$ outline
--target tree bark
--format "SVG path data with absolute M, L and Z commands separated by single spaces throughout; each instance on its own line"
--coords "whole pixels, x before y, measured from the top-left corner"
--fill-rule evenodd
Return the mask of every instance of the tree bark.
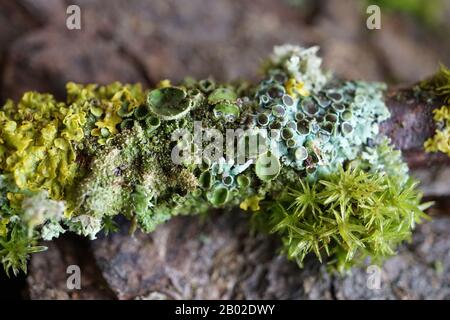
M 404 89 L 392 89 L 387 92 L 386 97 L 386 103 L 391 113 L 391 117 L 381 125 L 381 133 L 389 136 L 398 149 L 400 149 L 409 165 L 412 169 L 424 167 L 450 165 L 450 157 L 442 153 L 426 153 L 423 147 L 425 141 L 429 138 L 433 136 L 436 129 L 432 111 L 444 104 L 438 100 L 428 100 L 420 95 L 413 87 Z

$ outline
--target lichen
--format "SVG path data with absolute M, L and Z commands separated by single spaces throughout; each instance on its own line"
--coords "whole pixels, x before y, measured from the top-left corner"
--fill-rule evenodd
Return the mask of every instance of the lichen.
M 368 173 L 357 169 L 340 170 L 328 176 L 326 180 L 321 180 L 316 183 L 301 182 L 287 190 L 277 203 L 269 208 L 270 222 L 273 227 L 272 231 L 281 234 L 285 251 L 290 259 L 294 259 L 301 265 L 306 255 L 312 251 L 321 262 L 323 255 L 334 255 L 339 269 L 343 269 L 350 262 L 370 257 L 373 263 L 379 263 L 381 258 L 393 255 L 397 244 L 410 236 L 413 227 L 424 215 L 419 204 L 417 191 L 414 191 L 415 184 L 410 183 L 405 187 L 400 186 L 388 176 Z
M 51 95 L 28 92 L 22 98 L 16 106 L 10 99 L 0 112 L 0 170 L 5 173 L 11 173 L 17 186 L 21 190 L 28 190 L 32 191 L 47 190 L 53 199 L 63 199 L 66 185 L 70 185 L 76 175 L 77 167 L 74 144 L 81 141 L 84 137 L 82 128 L 86 121 L 86 113 L 80 108 L 73 107 L 69 108 L 66 104 L 56 101 Z M 14 194 L 10 197 L 19 200 Z
M 86 111 L 88 118 L 87 124 L 84 129 L 87 134 L 96 138 L 98 144 L 103 145 L 110 139 L 119 132 L 118 125 L 126 118 L 130 117 L 136 109 L 144 103 L 145 95 L 141 85 L 122 85 L 119 81 L 106 86 L 98 86 L 94 84 L 86 85 L 76 84 L 71 82 L 67 84 L 68 102 L 72 107 L 77 106 Z

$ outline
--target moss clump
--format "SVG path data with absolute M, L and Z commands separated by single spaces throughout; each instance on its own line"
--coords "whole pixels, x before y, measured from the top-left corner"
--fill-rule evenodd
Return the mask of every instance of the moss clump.
M 276 48 L 267 63 L 265 78 L 255 85 L 242 82 L 219 84 L 210 79 L 199 80 L 187 79 L 176 86 L 164 80 L 154 89 L 145 92 L 140 85 L 111 84 L 106 86 L 67 84 L 67 102 L 56 102 L 51 95 L 29 93 L 16 105 L 9 101 L 0 113 L 0 256 L 6 269 L 15 272 L 24 268 L 29 253 L 41 250 L 36 244 L 39 239 L 48 240 L 68 231 L 92 238 L 102 231 L 109 232 L 115 230 L 114 218 L 121 214 L 132 222 L 132 231 L 138 228 L 148 233 L 174 216 L 185 214 L 205 214 L 212 207 L 227 209 L 238 207 L 248 212 L 262 229 L 278 233 L 283 240 L 283 247 L 288 256 L 300 263 L 309 252 L 313 252 L 322 260 L 325 256 L 340 269 L 353 265 L 370 256 L 376 261 L 393 254 L 396 245 L 409 237 L 414 226 L 424 215 L 420 199 L 399 152 L 393 150 L 387 139 L 379 135 L 379 123 L 390 116 L 383 100 L 384 84 L 339 80 L 321 69 L 316 47 L 307 49 L 288 45 Z
M 126 85 L 116 82 L 106 86 L 100 86 L 93 84 L 85 85 L 77 84 L 70 82 L 67 86 L 68 105 L 72 108 L 79 108 L 85 110 L 87 117 L 87 121 L 84 127 L 85 137 L 94 137 L 94 139 L 88 139 L 88 141 L 93 140 L 98 144 L 103 145 L 110 139 L 120 131 L 119 126 L 123 120 L 131 117 L 137 108 L 145 103 L 145 94 L 140 84 L 132 85 Z M 92 142 L 87 142 L 85 147 L 92 148 L 94 144 Z

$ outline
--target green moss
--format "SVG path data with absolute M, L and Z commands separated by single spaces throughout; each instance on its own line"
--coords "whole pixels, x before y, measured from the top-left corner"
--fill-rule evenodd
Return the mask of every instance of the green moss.
M 27 260 L 30 254 L 40 252 L 46 250 L 46 247 L 36 245 L 38 238 L 34 237 L 30 238 L 27 234 L 27 230 L 24 226 L 17 223 L 12 226 L 8 236 L 0 237 L 0 258 L 8 277 L 11 270 L 15 276 L 21 271 L 27 273 Z
M 53 199 L 63 199 L 66 185 L 70 185 L 76 175 L 77 167 L 74 145 L 84 139 L 82 127 L 86 122 L 86 113 L 80 108 L 70 108 L 63 103 L 57 102 L 51 95 L 29 92 L 24 95 L 17 105 L 11 101 L 7 102 L 0 113 L 0 170 L 5 173 L 11 173 L 18 188 L 24 190 L 38 191 L 43 189 L 47 190 Z M 14 205 L 19 205 L 19 198 Z
M 443 103 L 450 103 L 450 69 L 443 65 L 441 65 L 437 73 L 430 78 L 423 81 L 419 85 L 422 90 L 428 91 L 432 93 L 433 95 L 442 97 Z

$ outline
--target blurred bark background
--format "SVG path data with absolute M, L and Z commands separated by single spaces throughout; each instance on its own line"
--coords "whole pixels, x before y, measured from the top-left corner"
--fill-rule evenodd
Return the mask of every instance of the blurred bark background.
M 366 25 L 366 2 L 353 0 L 284 0 L 278 1 L 188 0 L 115 0 L 0 0 L 0 100 L 20 98 L 23 92 L 30 90 L 50 92 L 63 100 L 66 81 L 108 83 L 113 81 L 138 82 L 150 87 L 165 77 L 175 82 L 189 75 L 198 78 L 212 76 L 220 81 L 242 78 L 256 81 L 260 75 L 258 67 L 276 44 L 291 43 L 306 46 L 319 44 L 325 66 L 342 78 L 385 81 L 394 86 L 407 86 L 434 73 L 440 62 L 450 66 L 450 7 L 447 2 L 439 13 L 442 17 L 431 25 L 405 14 L 382 11 L 382 30 L 367 30 Z M 367 298 L 403 299 L 414 298 L 450 298 L 450 220 L 449 216 L 450 172 L 444 165 L 431 167 L 417 152 L 418 141 L 406 141 L 399 138 L 396 144 L 408 143 L 407 160 L 418 168 L 413 173 L 423 181 L 422 188 L 427 195 L 442 200 L 432 212 L 434 220 L 419 227 L 412 242 L 401 248 L 399 254 L 384 264 L 381 290 L 369 290 L 366 285 L 368 275 L 365 269 L 355 269 L 351 275 L 339 276 L 330 274 L 313 259 L 302 269 L 277 254 L 277 239 L 261 235 L 251 235 L 245 213 L 216 213 L 203 223 L 198 217 L 178 217 L 149 235 L 138 233 L 132 238 L 127 235 L 125 225 L 121 233 L 89 242 L 70 235 L 49 244 L 49 251 L 33 256 L 27 279 L 9 281 L 0 279 L 0 295 L 11 296 L 15 294 L 34 299 L 53 298 L 66 299 L 117 298 L 121 299 L 232 298 L 352 299 Z M 82 269 L 82 290 L 69 291 L 66 287 L 66 267 L 77 263 Z M 66 9 L 72 3 L 81 7 L 82 30 L 67 30 L 66 25 Z M 409 114 L 415 113 L 400 106 L 394 120 L 407 126 L 415 125 Z

